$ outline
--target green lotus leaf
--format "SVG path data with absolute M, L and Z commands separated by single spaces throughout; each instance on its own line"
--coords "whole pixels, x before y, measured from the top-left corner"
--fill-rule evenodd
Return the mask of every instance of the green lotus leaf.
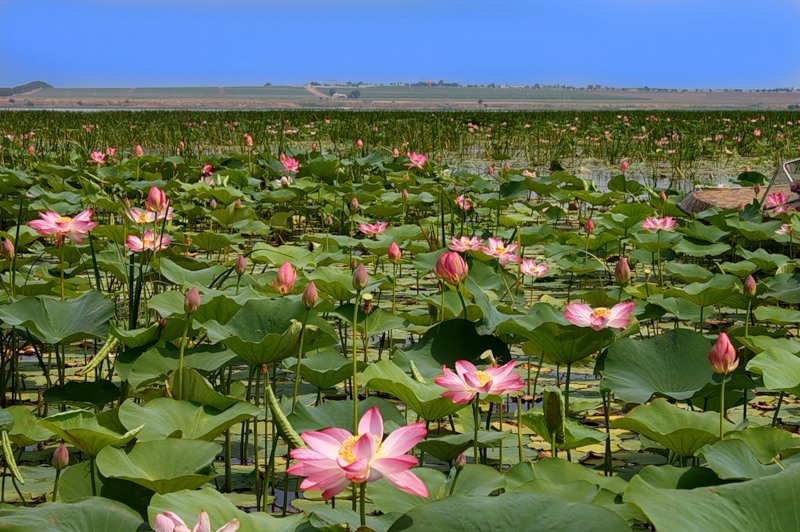
M 410 531 L 416 530 L 430 532 L 461 530 L 500 530 L 507 531 L 554 530 L 583 530 L 589 522 L 594 529 L 610 532 L 631 530 L 625 521 L 612 511 L 601 507 L 582 503 L 568 503 L 557 497 L 547 495 L 518 493 L 508 493 L 495 497 L 455 496 L 416 507 L 404 514 L 389 528 L 389 532 Z
M 460 434 L 454 434 L 438 437 L 431 435 L 426 439 L 417 444 L 417 447 L 426 453 L 444 462 L 452 462 L 461 454 L 473 447 L 474 437 L 474 431 L 465 429 L 465 432 Z M 493 448 L 498 446 L 509 434 L 508 432 L 499 432 L 480 430 L 478 432 L 478 446 L 482 448 Z
M 278 247 L 274 247 L 264 243 L 256 243 L 253 247 L 253 251 L 250 255 L 249 258 L 258 263 L 267 263 L 277 267 L 286 262 L 290 262 L 295 268 L 314 268 L 318 262 L 314 252 L 310 251 L 305 247 L 293 245 L 283 245 Z
M 507 488 L 512 489 L 524 483 L 537 479 L 545 480 L 554 484 L 565 482 L 586 481 L 619 495 L 627 488 L 628 483 L 619 476 L 611 477 L 604 477 L 578 464 L 555 458 L 550 458 L 535 462 L 525 462 L 517 464 L 505 473 Z
M 765 386 L 770 390 L 783 391 L 795 391 L 800 385 L 800 358 L 792 353 L 781 348 L 768 348 L 757 355 L 747 363 L 746 370 L 762 375 Z
M 764 530 L 779 531 L 800 529 L 800 514 L 794 510 L 796 503 L 796 487 L 800 481 L 800 466 L 796 465 L 779 474 L 752 480 L 712 487 L 687 490 L 658 489 L 639 476 L 633 478 L 623 499 L 640 507 L 659 532 L 683 532 L 687 530 L 701 530 L 711 532 L 735 530 Z
M 70 343 L 90 337 L 107 338 L 109 330 L 109 321 L 114 315 L 114 308 L 111 300 L 105 295 L 95 290 L 91 290 L 76 298 L 63 301 L 44 297 L 29 297 L 0 307 L 0 318 L 6 325 L 26 328 L 44 342 L 49 344 Z
M 564 442 L 556 442 L 556 448 L 562 450 L 573 449 L 589 445 L 593 445 L 605 441 L 607 436 L 604 432 L 586 427 L 573 419 L 567 418 L 564 424 Z M 549 442 L 550 438 L 544 412 L 537 408 L 529 410 L 522 414 L 522 421 L 524 425 Z
M 409 322 L 389 312 L 383 310 L 379 308 L 375 308 L 366 316 L 359 307 L 356 321 L 359 332 L 363 334 L 366 320 L 366 328 L 367 334 L 372 335 L 378 334 L 393 329 L 405 329 L 409 326 Z M 333 312 L 348 323 L 351 323 L 354 315 L 354 306 L 351 302 L 340 306 Z
M 103 449 L 97 456 L 97 466 L 100 473 L 106 477 L 124 479 L 161 494 L 187 489 L 196 489 L 212 479 L 216 475 L 210 467 L 222 446 L 206 440 L 170 439 L 141 442 L 126 450 L 118 449 L 110 446 Z
M 369 485 L 369 498 L 381 512 L 385 514 L 406 512 L 424 503 L 448 497 L 447 483 L 449 478 L 443 473 L 430 467 L 420 467 L 412 469 L 413 474 L 422 480 L 428 491 L 428 497 L 424 498 L 411 494 L 399 489 L 384 478 Z
M 692 257 L 715 257 L 726 253 L 731 249 L 730 245 L 719 242 L 710 244 L 692 241 L 694 239 L 685 238 L 675 244 L 672 248 L 673 252 Z
M 707 355 L 712 346 L 712 342 L 701 334 L 684 329 L 677 329 L 646 340 L 623 339 L 611 345 L 597 365 L 597 369 L 603 378 L 603 386 L 613 391 L 620 400 L 630 403 L 644 403 L 656 394 L 679 400 L 688 399 L 710 381 L 713 371 L 708 361 Z
M 120 391 L 118 387 L 110 381 L 102 379 L 82 382 L 75 381 L 71 381 L 62 386 L 58 385 L 51 387 L 43 392 L 42 397 L 47 403 L 57 404 L 58 403 L 64 403 L 81 406 L 91 405 L 95 407 L 97 411 L 101 411 L 106 404 L 119 399 L 120 395 Z
M 38 419 L 27 407 L 20 405 L 15 405 L 3 409 L 2 412 L 13 415 L 13 427 L 9 431 L 9 437 L 12 442 L 20 446 L 25 447 L 43 442 L 49 440 L 54 435 L 51 431 L 38 424 Z M 3 422 L 3 426 L 7 425 Z
M 692 283 L 680 289 L 669 289 L 664 293 L 664 297 L 675 297 L 685 299 L 701 307 L 706 307 L 720 304 L 730 297 L 738 293 L 738 278 L 732 275 L 717 274 L 710 280 L 704 283 Z
M 423 383 L 413 379 L 392 361 L 385 360 L 372 363 L 363 373 L 364 387 L 390 394 L 406 404 L 406 406 L 422 418 L 428 421 L 433 421 L 443 418 L 464 408 L 468 404 L 454 404 L 452 400 L 440 395 L 447 390 L 432 382 Z
M 144 524 L 142 518 L 133 510 L 121 503 L 101 497 L 89 497 L 73 503 L 47 503 L 31 508 L 25 507 L 0 509 L 0 522 L 3 530 L 14 532 L 30 532 L 31 530 L 57 532 L 83 532 L 95 530 L 127 532 L 140 529 Z
M 112 424 L 106 416 L 99 417 L 92 412 L 85 410 L 74 410 L 56 414 L 40 420 L 38 424 L 51 431 L 66 442 L 92 457 L 96 457 L 101 450 L 107 446 L 120 447 L 131 441 L 143 427 L 139 426 L 123 434 L 108 426 Z
M 773 427 L 751 427 L 732 433 L 725 439 L 735 439 L 744 441 L 750 450 L 761 463 L 766 464 L 779 455 L 783 451 L 787 449 L 800 446 L 800 439 L 793 437 L 791 433 L 781 429 Z
M 731 479 L 744 480 L 764 477 L 778 473 L 783 470 L 783 466 L 779 464 L 773 464 L 765 465 L 759 462 L 743 440 L 737 439 L 728 439 L 712 444 L 705 445 L 698 453 L 706 460 L 709 467 L 722 479 Z
M 313 408 L 307 407 L 298 402 L 294 413 L 287 415 L 288 419 L 296 432 L 315 431 L 331 427 L 340 427 L 352 432 L 353 416 L 353 401 L 348 401 L 335 401 L 327 402 Z M 405 418 L 395 405 L 383 399 L 371 397 L 365 400 L 360 400 L 358 404 L 359 418 L 365 414 L 372 406 L 378 407 L 385 425 L 405 426 L 407 423 Z
M 619 428 L 631 430 L 660 444 L 680 457 L 687 457 L 692 456 L 702 447 L 719 439 L 719 414 L 712 412 L 699 412 L 684 410 L 670 403 L 664 399 L 658 399 L 649 404 L 637 406 L 624 417 L 611 421 L 612 428 Z M 726 421 L 725 426 L 727 432 L 733 429 L 733 425 Z
M 779 307 L 780 306 L 759 306 L 753 312 L 755 319 L 761 322 L 766 322 L 773 323 L 780 326 L 791 326 L 800 323 L 800 311 L 792 309 Z
M 694 466 L 690 467 L 676 467 L 672 465 L 666 464 L 659 466 L 648 465 L 642 469 L 638 476 L 643 480 L 654 487 L 673 490 L 689 490 L 700 487 L 711 486 L 715 486 L 727 483 L 719 478 L 714 471 L 707 467 Z
M 668 262 L 665 266 L 665 273 L 671 277 L 680 279 L 681 281 L 689 283 L 700 282 L 705 282 L 710 280 L 714 274 L 704 267 L 694 264 L 688 264 L 673 262 Z
M 302 359 L 300 367 L 300 374 L 302 378 L 321 390 L 327 389 L 346 380 L 352 376 L 352 362 L 338 352 L 332 351 L 324 351 Z M 296 368 L 297 358 L 288 358 L 283 361 L 287 370 L 294 372 Z M 361 368 L 362 372 L 366 366 L 361 363 Z
M 169 259 L 163 258 L 157 262 L 159 273 L 171 282 L 186 289 L 196 286 L 199 287 L 209 287 L 216 278 L 228 269 L 219 264 L 207 265 L 201 263 L 191 264 L 192 268 L 185 267 Z
M 130 400 L 124 401 L 119 410 L 119 419 L 127 427 L 145 426 L 137 435 L 138 442 L 171 438 L 178 434 L 180 438 L 212 441 L 231 426 L 257 415 L 260 411 L 255 405 L 242 401 L 238 401 L 226 409 L 221 411 L 209 406 L 196 405 L 188 401 L 178 401 L 168 398 L 156 398 L 141 406 Z

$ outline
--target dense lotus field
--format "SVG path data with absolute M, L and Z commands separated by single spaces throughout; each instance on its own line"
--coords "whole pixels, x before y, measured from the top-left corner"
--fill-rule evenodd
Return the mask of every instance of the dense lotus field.
M 166 146 L 153 141 L 108 145 L 89 128 L 68 129 L 75 115 L 34 115 L 52 123 L 21 133 L 7 124 L 34 119 L 21 113 L 4 120 L 0 173 L 0 440 L 3 457 L 0 530 L 102 530 L 456 530 L 798 530 L 800 343 L 800 289 L 794 233 L 800 231 L 795 192 L 753 193 L 752 201 L 726 211 L 712 208 L 690 216 L 676 207 L 684 193 L 642 179 L 654 161 L 620 152 L 558 165 L 524 156 L 497 159 L 485 144 L 467 160 L 460 148 L 424 150 L 411 145 L 309 138 L 276 142 L 230 126 L 236 147 L 221 138 Z M 762 168 L 795 149 L 771 132 L 751 161 Z M 116 115 L 88 115 L 110 137 L 137 130 Z M 739 183 L 767 185 L 768 177 L 750 167 L 734 173 Z M 601 188 L 580 169 L 597 164 L 608 176 Z M 796 127 L 782 116 L 785 141 L 796 142 Z

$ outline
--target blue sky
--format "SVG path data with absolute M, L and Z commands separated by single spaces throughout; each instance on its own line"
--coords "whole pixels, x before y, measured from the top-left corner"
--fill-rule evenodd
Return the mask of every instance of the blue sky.
M 62 87 L 214 86 L 300 84 L 312 81 L 414 82 L 429 79 L 464 83 L 600 85 L 623 87 L 704 88 L 751 88 L 800 87 L 800 0 L 280 0 L 0 0 L 0 86 L 11 86 L 38 79 Z

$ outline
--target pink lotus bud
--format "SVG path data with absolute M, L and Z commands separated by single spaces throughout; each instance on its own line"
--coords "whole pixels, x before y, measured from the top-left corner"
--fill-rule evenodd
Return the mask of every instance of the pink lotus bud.
M 29 154 L 34 154 L 35 152 L 35 147 L 33 145 L 29 145 L 27 150 Z
M 234 268 L 237 275 L 242 276 L 246 271 L 247 267 L 247 263 L 243 254 L 239 254 L 235 262 Z
M 131 208 L 131 203 L 129 199 L 129 198 L 125 197 L 127 198 L 123 198 L 122 203 L 126 210 L 130 210 Z
M 196 287 L 192 287 L 185 295 L 184 304 L 184 310 L 187 315 L 191 315 L 193 313 L 197 311 L 200 305 L 200 298 L 199 293 Z
M 396 158 L 400 156 L 400 153 L 398 149 L 396 148 L 394 148 L 392 152 L 392 157 Z
M 357 212 L 359 209 L 359 203 L 356 197 L 353 197 L 349 205 L 349 210 L 353 213 Z
M 302 301 L 305 308 L 309 309 L 313 308 L 316 304 L 318 299 L 318 293 L 314 282 L 312 280 L 306 287 L 303 293 L 302 297 Z
M 144 154 L 143 150 L 141 146 L 142 145 L 136 145 L 134 149 L 134 156 L 138 158 L 143 156 Z
M 739 362 L 736 350 L 731 343 L 726 333 L 721 332 L 716 342 L 708 354 L 708 358 L 715 373 L 726 375 L 735 370 L 738 366 Z
M 253 141 L 251 136 L 249 134 L 245 133 L 243 135 L 243 139 L 246 146 L 251 146 L 253 145 Z
M 587 234 L 592 234 L 595 228 L 595 226 L 594 222 L 590 219 L 589 219 L 584 223 L 584 228 Z
M 462 453 L 456 458 L 455 465 L 456 469 L 460 471 L 461 470 L 463 470 L 466 464 L 466 457 L 464 453 Z
M 494 166 L 492 166 L 490 165 L 487 170 L 487 171 L 489 175 L 493 175 L 495 171 Z
M 667 201 L 667 197 L 665 192 L 663 191 L 662 190 L 659 194 L 659 200 L 663 203 Z
M 311 146 L 311 151 L 313 152 L 318 150 L 318 146 L 316 142 L 313 142 Z
M 628 264 L 627 258 L 621 257 L 616 266 L 614 275 L 619 285 L 624 286 L 630 281 L 631 277 L 631 272 L 630 268 Z
M 353 276 L 353 286 L 355 290 L 359 292 L 367 286 L 368 282 L 368 274 L 363 264 L 359 264 L 354 271 Z
M 168 200 L 164 192 L 156 186 L 150 188 L 147 198 L 146 198 L 144 203 L 147 210 L 151 212 L 160 213 L 166 210 Z
M 162 317 L 158 319 L 158 327 L 162 329 L 166 328 L 167 322 L 166 318 Z
M 761 190 L 761 187 L 759 183 L 756 183 L 754 186 L 754 193 L 757 197 L 758 196 Z
M 240 209 L 242 206 L 242 202 L 240 198 L 238 198 L 234 203 L 234 208 L 236 209 Z
M 389 261 L 393 263 L 397 263 L 401 260 L 402 254 L 400 249 L 396 242 L 392 242 L 389 247 L 387 253 Z
M 356 142 L 356 148 L 361 149 L 363 148 L 364 144 L 362 140 L 360 139 L 359 138 Z
M 218 204 L 217 203 L 216 199 L 212 198 L 211 199 L 209 202 L 209 205 L 211 209 L 216 209 Z
M 15 253 L 15 247 L 13 242 L 9 238 L 5 238 L 2 243 L 2 247 L 0 247 L 0 258 L 10 259 L 14 257 Z
M 68 450 L 65 444 L 61 443 L 54 452 L 51 460 L 51 464 L 55 469 L 60 470 L 66 468 L 69 464 L 70 459 Z
M 446 252 L 439 257 L 433 271 L 434 275 L 451 285 L 456 286 L 466 278 L 468 273 L 468 266 L 459 253 L 455 252 Z
M 296 280 L 296 273 L 290 262 L 285 262 L 279 269 L 275 280 L 273 281 L 272 286 L 276 289 L 283 295 L 290 293 L 292 290 Z
M 757 291 L 757 287 L 756 282 L 752 275 L 748 275 L 743 284 L 743 292 L 746 297 L 751 298 L 755 296 Z
M 620 170 L 623 172 L 627 171 L 629 165 L 627 161 L 628 160 L 622 160 L 620 164 Z
M 213 174 L 213 166 L 207 163 L 203 165 L 203 167 L 201 173 L 202 176 L 209 176 Z
M 408 198 L 408 193 L 407 189 L 403 189 L 403 190 L 401 193 L 402 198 L 403 200 L 407 200 Z
M 327 225 L 331 225 L 333 222 L 333 220 L 332 215 L 329 214 L 326 218 L 326 223 Z

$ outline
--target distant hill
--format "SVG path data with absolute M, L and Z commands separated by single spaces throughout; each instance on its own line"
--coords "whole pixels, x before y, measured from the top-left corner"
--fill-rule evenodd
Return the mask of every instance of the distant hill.
M 33 81 L 23 85 L 19 85 L 14 87 L 8 88 L 0 87 L 0 97 L 6 96 L 11 96 L 25 93 L 30 92 L 37 89 L 48 88 L 54 88 L 50 84 L 40 81 Z

